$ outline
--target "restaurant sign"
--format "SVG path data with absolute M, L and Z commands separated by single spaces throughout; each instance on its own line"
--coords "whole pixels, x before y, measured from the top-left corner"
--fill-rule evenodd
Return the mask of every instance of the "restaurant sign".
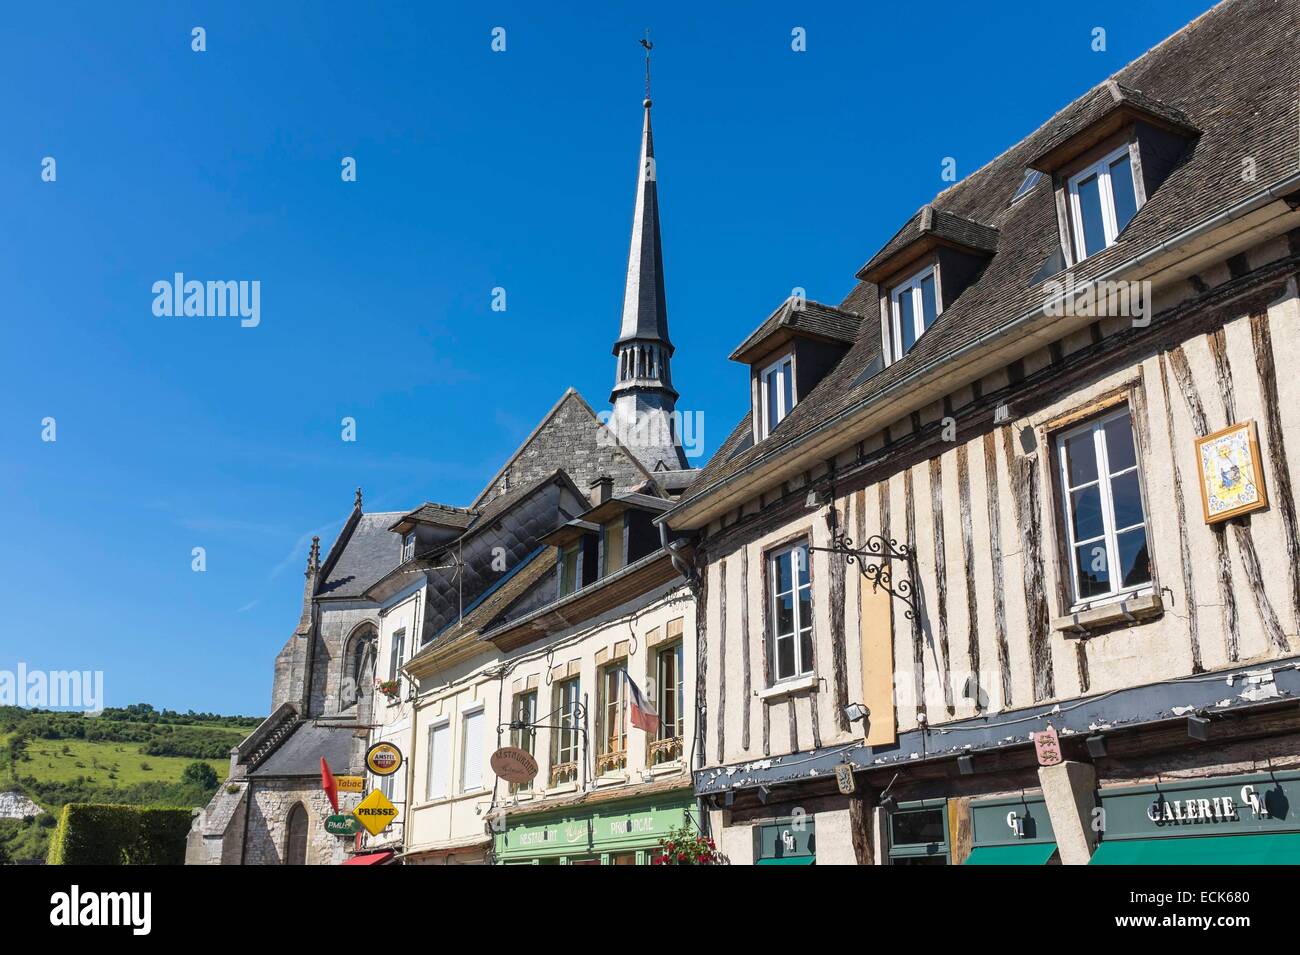
M 1290 831 L 1300 829 L 1296 809 L 1300 795 L 1300 772 L 1287 772 L 1230 777 L 1214 780 L 1197 779 L 1140 787 L 1125 787 L 1101 792 L 1104 832 L 1103 838 L 1148 837 L 1155 835 L 1204 835 L 1233 833 Z
M 504 829 L 497 836 L 496 855 L 503 860 L 522 857 L 573 857 L 653 847 L 673 829 L 681 827 L 687 820 L 687 813 L 694 805 L 693 797 L 688 794 L 648 800 L 626 800 L 593 806 L 584 812 L 571 810 L 546 813 L 511 814 Z

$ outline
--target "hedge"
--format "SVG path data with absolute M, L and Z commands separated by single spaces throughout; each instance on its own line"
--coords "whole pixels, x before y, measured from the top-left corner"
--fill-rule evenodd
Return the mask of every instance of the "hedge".
M 70 803 L 64 806 L 57 828 L 51 838 L 47 863 L 51 865 L 180 865 L 184 863 L 187 836 L 191 826 L 192 810 L 133 806 Z

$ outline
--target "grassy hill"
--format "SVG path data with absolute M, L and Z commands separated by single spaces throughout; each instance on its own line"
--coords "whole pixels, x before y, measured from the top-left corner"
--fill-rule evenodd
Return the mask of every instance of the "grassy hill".
M 106 802 L 156 806 L 189 807 L 204 806 L 228 772 L 228 752 L 260 722 L 262 718 L 159 711 L 144 703 L 118 709 L 107 709 L 99 716 L 0 707 L 0 792 L 21 791 L 43 808 L 44 814 L 30 819 L 0 819 L 0 861 L 42 859 L 56 813 L 68 802 Z

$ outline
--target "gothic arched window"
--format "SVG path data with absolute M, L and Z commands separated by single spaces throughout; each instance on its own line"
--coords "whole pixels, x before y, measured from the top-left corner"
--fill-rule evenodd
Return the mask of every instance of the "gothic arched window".
M 297 803 L 290 811 L 286 826 L 286 841 L 284 857 L 284 865 L 306 865 L 309 821 L 306 809 L 301 803 Z

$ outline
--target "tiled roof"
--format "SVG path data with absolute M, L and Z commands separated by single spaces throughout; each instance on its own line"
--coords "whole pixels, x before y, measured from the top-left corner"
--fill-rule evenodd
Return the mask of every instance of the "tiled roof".
M 801 332 L 819 338 L 851 344 L 856 338 L 861 315 L 809 300 L 801 300 L 791 297 L 785 301 L 752 333 L 730 355 L 731 360 L 744 362 L 758 347 L 784 329 Z
M 1292 0 L 1230 0 L 1215 8 L 1119 72 L 1114 79 L 1131 99 L 1160 103 L 1184 116 L 1201 134 L 1113 245 L 1073 268 L 1075 282 L 1083 285 L 1139 254 L 1295 175 L 1300 166 L 1300 139 L 1297 135 L 1296 91 L 1300 88 L 1300 4 Z M 833 419 L 886 400 L 894 386 L 1040 308 L 1044 299 L 1040 269 L 1060 248 L 1053 191 L 1045 176 L 1020 202 L 1009 204 L 1031 161 L 1096 108 L 1101 95 L 1114 96 L 1104 85 L 1073 102 L 1031 135 L 933 200 L 934 208 L 998 230 L 999 248 L 976 282 L 945 310 L 904 358 L 869 376 L 862 373 L 880 358 L 878 287 L 860 281 L 839 307 L 863 314 L 858 340 L 841 362 L 794 408 L 774 434 L 757 446 L 728 455 L 720 450 L 674 510 L 679 514 L 744 469 L 778 456 Z M 1240 175 L 1244 156 L 1254 157 L 1256 177 L 1251 182 Z
M 938 208 L 931 204 L 925 204 L 904 226 L 857 274 L 860 279 L 869 280 L 880 277 L 880 273 L 892 267 L 892 261 L 901 258 L 905 251 L 927 237 L 990 254 L 994 253 L 998 246 L 998 233 L 997 229 Z
M 446 527 L 464 529 L 474 521 L 476 514 L 475 510 L 427 502 L 418 508 L 403 515 L 393 524 L 393 528 L 408 521 L 435 524 Z

